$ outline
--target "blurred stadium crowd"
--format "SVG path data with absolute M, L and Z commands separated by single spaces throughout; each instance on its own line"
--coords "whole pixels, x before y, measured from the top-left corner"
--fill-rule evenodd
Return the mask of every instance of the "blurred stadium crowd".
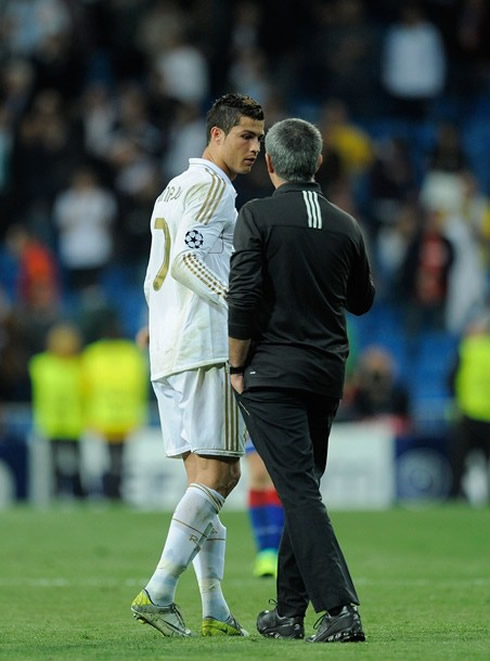
M 146 319 L 142 283 L 149 244 L 148 223 L 154 200 L 172 176 L 186 167 L 187 157 L 200 154 L 205 142 L 204 113 L 210 102 L 227 90 L 251 94 L 265 106 L 267 125 L 285 116 L 300 116 L 316 123 L 325 137 L 325 161 L 317 176 L 328 198 L 359 218 L 368 241 L 378 293 L 375 309 L 364 319 L 351 319 L 352 355 L 343 418 L 356 419 L 378 412 L 408 414 L 422 427 L 444 420 L 448 394 L 447 379 L 459 339 L 469 321 L 487 312 L 490 265 L 490 9 L 486 0 L 429 0 L 417 3 L 380 0 L 282 0 L 4 0 L 0 4 L 0 402 L 30 402 L 29 359 L 45 349 L 48 332 L 56 323 L 70 321 L 79 328 L 85 345 L 100 339 L 109 316 L 117 315 L 124 335 L 131 339 Z M 272 192 L 263 162 L 249 176 L 237 179 L 238 203 Z M 358 396 L 364 382 L 379 396 L 377 403 Z M 383 374 L 388 374 L 386 398 L 381 397 Z M 371 364 L 375 379 L 371 382 L 364 374 Z

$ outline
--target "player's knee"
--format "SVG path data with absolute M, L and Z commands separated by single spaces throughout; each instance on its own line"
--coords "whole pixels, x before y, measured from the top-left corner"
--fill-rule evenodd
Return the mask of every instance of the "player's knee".
M 240 479 L 241 474 L 239 470 L 230 477 L 230 492 L 236 487 Z
M 208 459 L 196 463 L 196 470 L 191 472 L 187 466 L 188 481 L 201 483 L 215 490 L 226 498 L 237 485 L 241 474 L 239 461 Z
M 222 492 L 225 497 L 227 497 L 237 485 L 240 479 L 241 474 L 239 462 L 235 464 L 229 464 L 229 470 L 223 477 L 221 485 L 223 490 Z

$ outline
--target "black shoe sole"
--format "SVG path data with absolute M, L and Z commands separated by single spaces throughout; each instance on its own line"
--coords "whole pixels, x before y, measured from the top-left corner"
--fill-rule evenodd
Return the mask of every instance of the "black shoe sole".
M 323 643 L 328 643 L 339 642 L 344 643 L 353 642 L 353 643 L 365 641 L 365 634 L 361 631 L 357 632 L 347 631 L 342 632 L 338 632 L 330 635 L 324 638 L 317 638 L 311 637 L 307 639 L 307 642 L 314 643 L 322 642 Z
M 276 630 L 270 630 L 268 631 L 258 631 L 261 635 L 268 638 L 281 639 L 303 639 L 305 634 L 296 634 L 298 633 L 288 635 L 284 635 Z

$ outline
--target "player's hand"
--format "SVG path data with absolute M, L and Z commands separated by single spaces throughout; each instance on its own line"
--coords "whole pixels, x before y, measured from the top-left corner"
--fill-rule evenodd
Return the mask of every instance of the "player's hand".
M 233 388 L 238 394 L 242 393 L 244 389 L 244 378 L 243 374 L 235 374 L 230 376 L 230 381 Z
M 149 327 L 143 327 L 137 332 L 136 336 L 135 341 L 137 345 L 140 349 L 146 349 L 149 344 Z

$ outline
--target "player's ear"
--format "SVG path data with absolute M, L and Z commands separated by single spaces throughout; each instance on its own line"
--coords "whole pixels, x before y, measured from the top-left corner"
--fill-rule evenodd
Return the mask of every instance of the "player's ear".
M 213 142 L 218 145 L 222 144 L 223 140 L 224 142 L 225 135 L 224 131 L 220 128 L 216 126 L 215 126 L 213 127 L 212 127 L 210 132 L 211 142 Z
M 323 162 L 323 155 L 321 154 L 319 154 L 317 161 L 316 171 L 314 172 L 317 172 Z

